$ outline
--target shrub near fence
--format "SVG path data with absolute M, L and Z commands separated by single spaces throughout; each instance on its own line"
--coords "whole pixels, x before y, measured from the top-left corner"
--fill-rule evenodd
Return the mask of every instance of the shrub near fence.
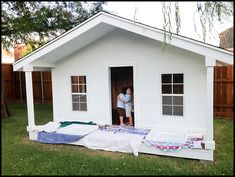
M 214 72 L 214 117 L 228 117 L 232 118 L 234 114 L 233 109 L 233 84 L 234 80 L 233 75 L 233 65 L 231 66 L 215 67 Z M 4 82 L 4 86 L 5 96 L 8 101 L 26 101 L 25 76 L 24 72 L 13 72 L 13 68 L 11 64 L 2 64 L 2 75 Z M 32 76 L 33 78 L 33 88 L 34 100 L 38 102 L 52 102 L 52 92 L 51 75 L 51 71 L 44 71 L 42 72 L 33 72 Z

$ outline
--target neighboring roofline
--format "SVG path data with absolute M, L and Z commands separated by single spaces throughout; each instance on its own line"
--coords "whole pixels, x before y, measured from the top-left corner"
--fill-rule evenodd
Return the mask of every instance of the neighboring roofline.
M 137 24 L 138 26 L 152 30 L 156 32 L 164 33 L 164 30 L 154 27 L 138 22 L 113 14 L 112 14 L 108 12 L 101 11 L 97 13 L 89 18 L 78 25 L 67 31 L 63 33 L 59 36 L 50 41 L 39 48 L 37 49 L 25 56 L 13 63 L 13 65 L 15 65 L 26 59 L 39 51 L 45 48 L 51 44 L 57 41 L 65 36 L 70 33 L 84 25 L 97 17 L 101 15 L 108 16 L 112 18 L 115 18 L 119 20 L 125 21 L 132 24 Z M 201 46 L 206 47 L 217 50 L 218 51 L 231 55 L 234 53 L 223 48 L 206 43 L 200 41 L 187 37 L 173 33 L 172 32 L 172 36 L 178 39 L 196 44 Z M 165 32 L 168 33 L 170 32 Z
M 223 35 L 223 34 L 228 32 L 232 27 L 233 29 L 233 26 L 229 28 L 224 31 L 223 30 L 220 34 L 219 32 L 219 35 Z

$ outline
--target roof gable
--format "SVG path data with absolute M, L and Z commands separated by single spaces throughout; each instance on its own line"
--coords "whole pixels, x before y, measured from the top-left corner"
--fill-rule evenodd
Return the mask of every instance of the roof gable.
M 55 67 L 55 62 L 76 51 L 84 47 L 90 43 L 98 39 L 112 31 L 117 28 L 119 28 L 162 42 L 165 31 L 152 27 L 139 23 L 111 14 L 103 12 L 98 13 L 77 26 L 66 32 L 60 36 L 24 57 L 17 62 L 13 63 L 13 67 L 14 71 L 21 70 L 25 66 L 33 62 L 34 62 L 35 66 L 37 64 L 36 59 L 42 61 L 46 64 L 39 66 L 42 67 Z M 216 59 L 220 62 L 229 64 L 233 64 L 233 53 L 217 47 L 207 44 L 191 39 L 177 35 L 173 34 L 172 37 L 171 45 L 193 52 Z M 61 51 L 62 47 L 64 49 L 62 53 Z

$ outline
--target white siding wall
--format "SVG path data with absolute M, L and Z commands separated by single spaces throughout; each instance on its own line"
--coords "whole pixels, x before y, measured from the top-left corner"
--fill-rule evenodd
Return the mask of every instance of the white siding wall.
M 141 128 L 163 127 L 175 129 L 206 129 L 206 71 L 205 62 L 202 56 L 178 48 L 172 47 L 167 50 L 163 51 L 161 43 L 121 30 L 116 30 L 76 53 L 57 63 L 57 67 L 52 71 L 54 120 L 68 120 L 91 121 L 104 124 L 111 124 L 111 118 L 110 91 L 108 66 L 129 65 L 133 65 L 135 74 L 134 80 L 135 102 L 135 126 Z M 161 109 L 161 73 L 174 73 L 176 72 L 184 73 L 184 117 L 168 117 L 162 116 Z M 71 82 L 70 75 L 86 75 L 87 79 L 88 108 L 87 112 L 72 111 L 71 90 Z

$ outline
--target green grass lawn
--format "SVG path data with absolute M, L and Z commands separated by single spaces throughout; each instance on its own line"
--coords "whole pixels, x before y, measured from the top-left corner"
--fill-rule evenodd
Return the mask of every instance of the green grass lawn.
M 233 175 L 234 171 L 234 162 L 233 121 L 229 120 L 214 120 L 214 131 L 216 146 L 213 163 L 203 163 L 198 160 L 194 160 L 181 158 L 172 157 L 141 154 L 137 157 L 132 154 L 121 153 L 117 152 L 112 152 L 97 150 L 91 150 L 81 146 L 65 145 L 55 145 L 39 143 L 28 140 L 28 132 L 26 131 L 27 121 L 27 117 L 26 104 L 17 103 L 13 103 L 9 105 L 12 117 L 2 119 L 2 165 L 1 174 L 4 175 Z M 36 124 L 45 124 L 52 119 L 52 106 L 45 104 L 36 104 L 35 107 Z

